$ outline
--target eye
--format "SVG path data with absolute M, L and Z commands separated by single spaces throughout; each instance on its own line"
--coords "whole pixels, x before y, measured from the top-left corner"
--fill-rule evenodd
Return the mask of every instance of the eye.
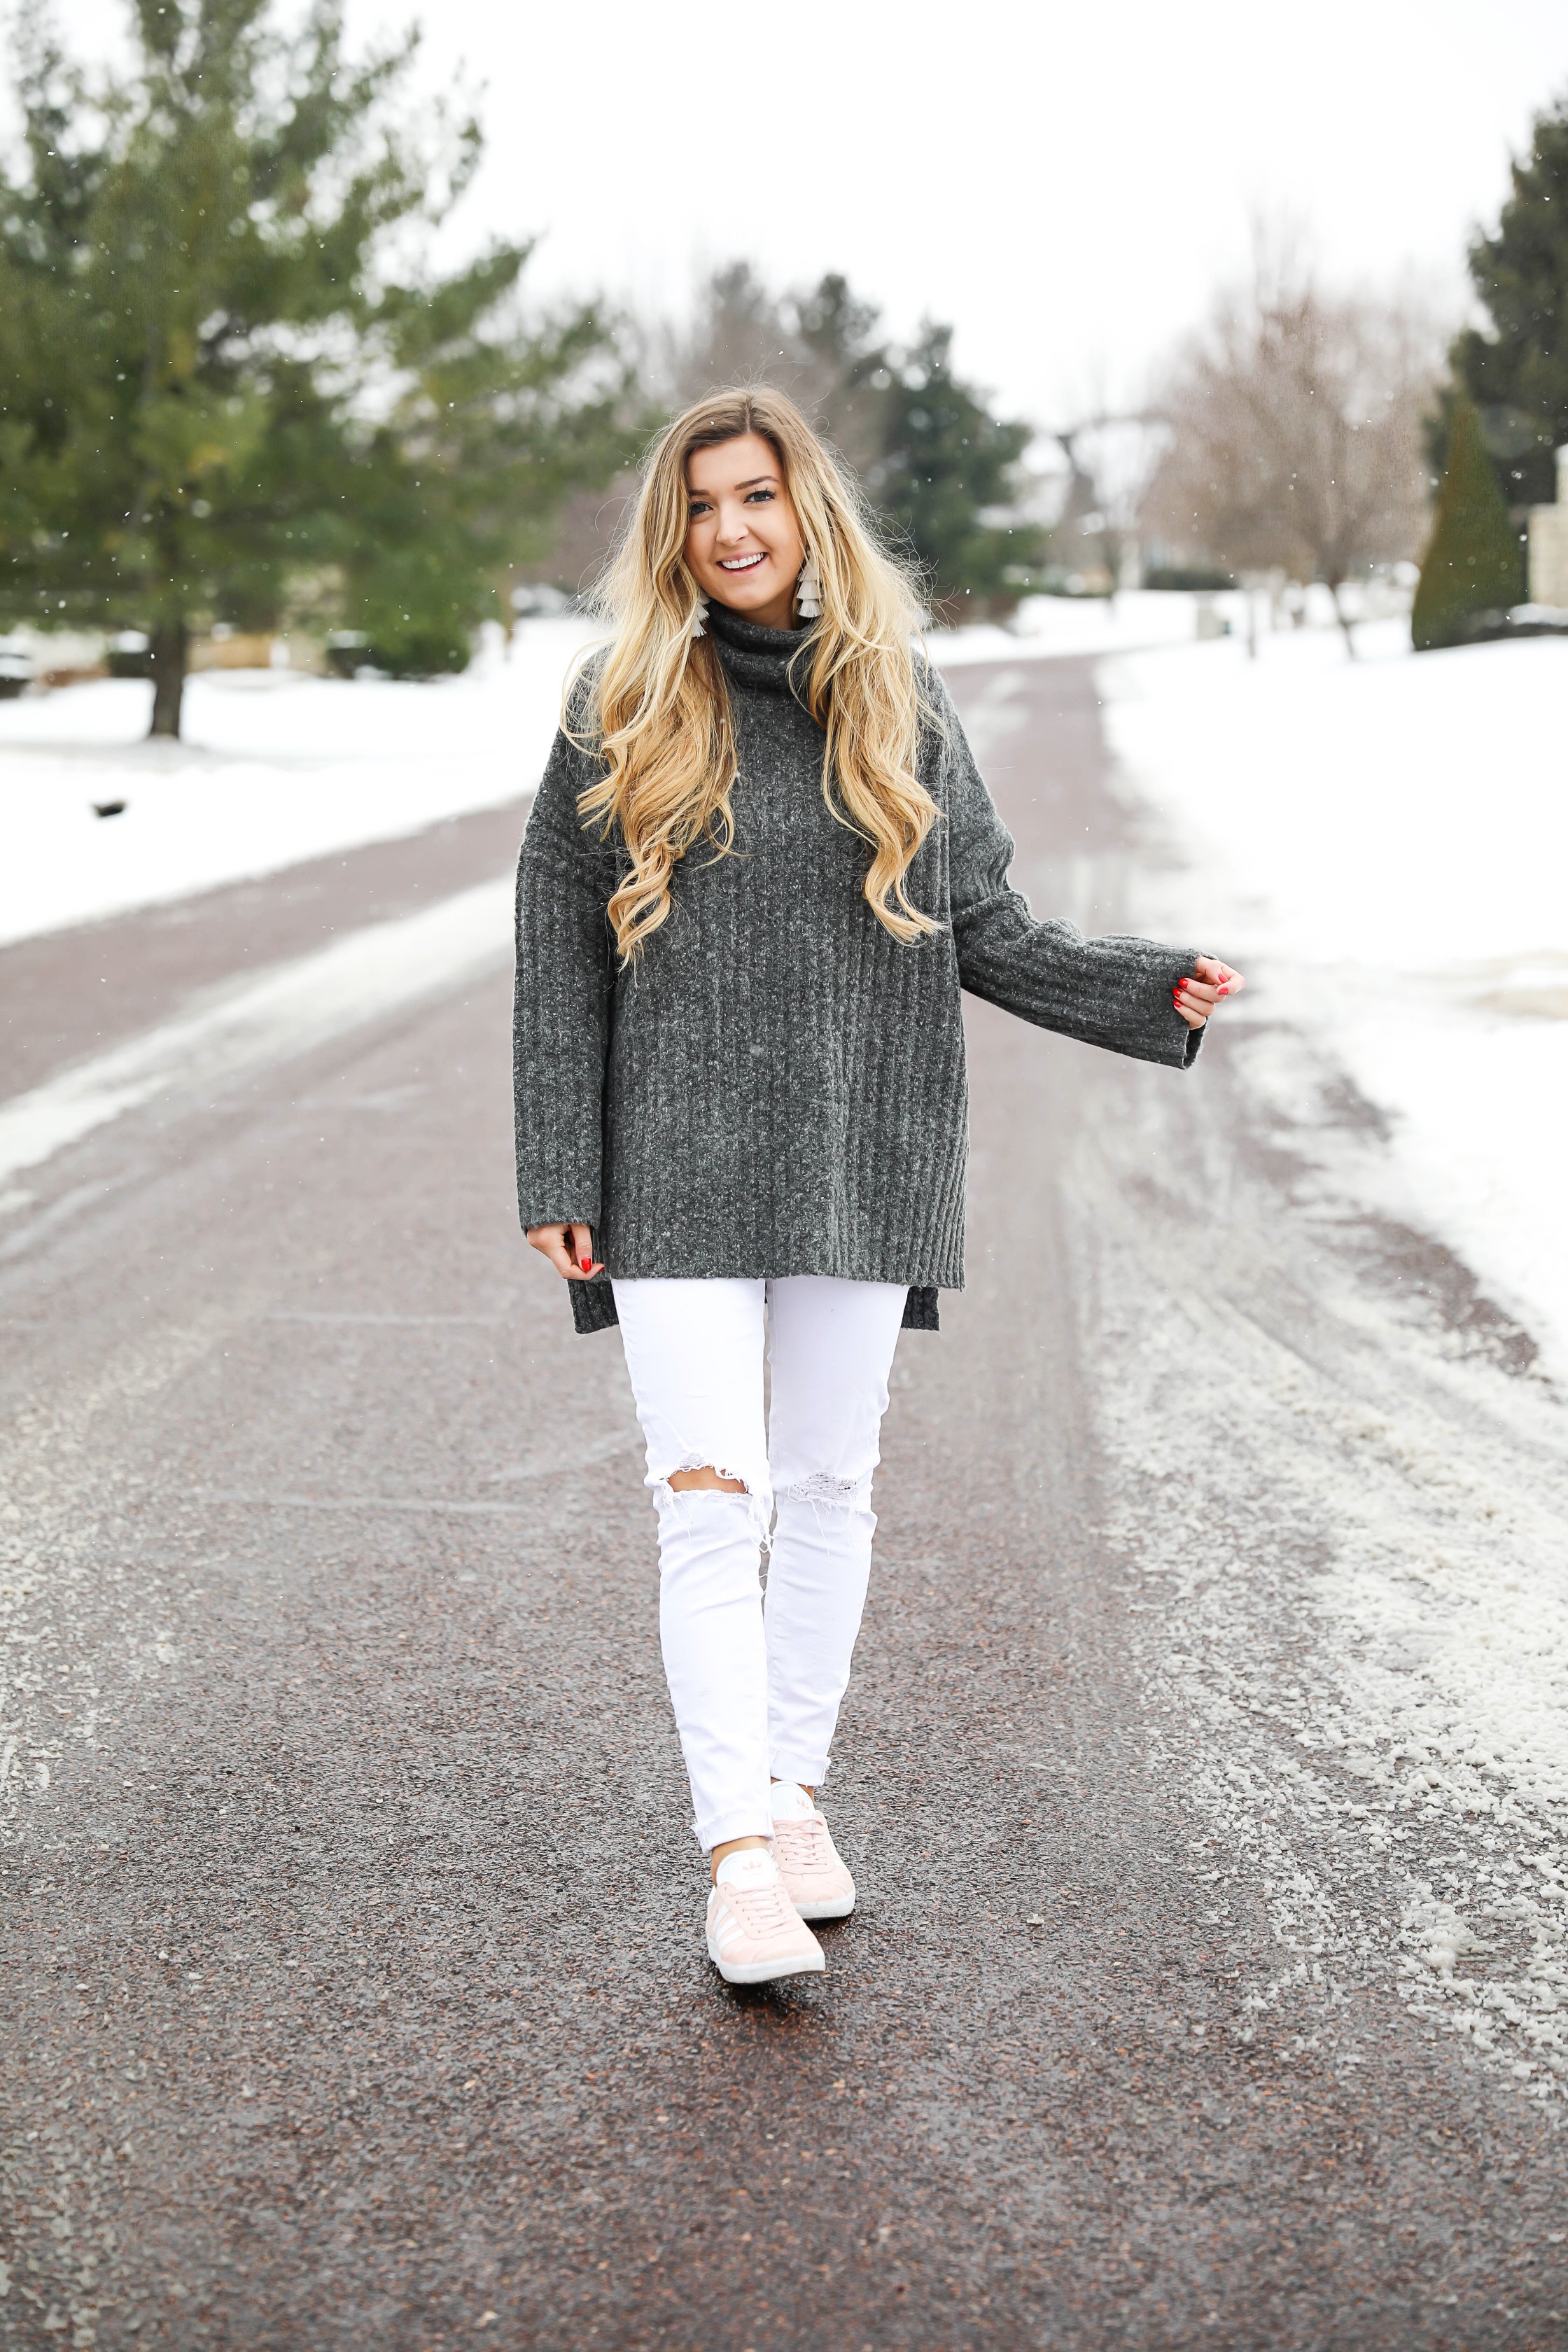
M 689 506 L 689 519 L 694 519 L 712 510 L 710 503 L 705 500 L 692 500 Z
M 761 488 L 748 493 L 744 503 L 763 502 L 772 502 L 777 494 L 771 488 Z

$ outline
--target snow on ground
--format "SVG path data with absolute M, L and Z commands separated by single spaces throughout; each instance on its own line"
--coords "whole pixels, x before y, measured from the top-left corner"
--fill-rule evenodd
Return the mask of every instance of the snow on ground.
M 1357 664 L 1324 632 L 1265 636 L 1256 662 L 1231 640 L 1110 660 L 1100 672 L 1109 731 L 1129 786 L 1159 811 L 1187 864 L 1165 920 L 1206 926 L 1206 939 L 1249 973 L 1248 1016 L 1304 1030 L 1394 1126 L 1380 1207 L 1438 1235 L 1534 1335 L 1553 1374 L 1568 1377 L 1568 1234 L 1561 1207 L 1568 1115 L 1568 641 L 1545 639 L 1414 656 L 1397 623 L 1366 627 Z M 1280 1050 L 1273 1083 L 1288 1093 L 1292 1055 Z
M 175 745 L 145 741 L 152 688 L 142 681 L 99 681 L 0 704 L 0 942 L 267 873 L 369 841 L 405 835 L 455 814 L 510 800 L 536 784 L 555 727 L 563 680 L 574 654 L 593 638 L 582 620 L 538 619 L 520 627 L 509 659 L 491 643 L 465 677 L 431 683 L 320 679 L 285 670 L 197 674 L 187 686 L 184 741 Z M 125 801 L 125 814 L 101 820 L 93 803 Z
M 1169 1265 L 1155 1263 L 1142 1211 L 1116 1231 L 1111 1174 L 1089 1185 L 1079 1255 L 1091 1264 L 1103 1437 L 1138 1501 L 1120 1531 L 1150 1587 L 1141 1612 L 1155 1745 L 1214 1815 L 1214 1921 L 1226 1917 L 1234 1882 L 1260 1878 L 1289 1958 L 1277 1984 L 1253 1990 L 1244 2032 L 1268 2033 L 1298 1988 L 1321 1988 L 1329 2042 L 1334 2006 L 1363 1961 L 1400 1973 L 1413 2011 L 1466 2033 L 1477 2055 L 1538 2098 L 1568 2083 L 1568 1600 L 1560 1391 L 1442 1355 L 1412 1370 L 1365 1299 L 1327 1295 L 1316 1356 L 1276 1344 L 1267 1318 L 1234 1309 L 1236 1261 L 1256 1259 L 1255 1293 L 1292 1276 L 1240 1215 L 1197 1225 L 1227 1257 L 1206 1275 L 1186 1237 Z M 1548 640 L 1414 658 L 1400 624 L 1368 623 L 1353 666 L 1331 629 L 1265 635 L 1255 663 L 1239 639 L 1197 643 L 1197 599 L 1122 596 L 1111 607 L 1041 599 L 1009 631 L 978 628 L 931 641 L 941 664 L 1092 653 L 1125 785 L 1152 810 L 1178 859 L 1141 920 L 1225 952 L 1249 971 L 1237 1064 L 1299 1142 L 1318 1134 L 1325 1207 L 1338 1184 L 1388 1218 L 1445 1240 L 1568 1375 L 1568 1251 L 1558 1202 L 1568 1128 L 1568 643 Z M 581 623 L 533 622 L 463 679 L 417 686 L 242 673 L 193 680 L 186 745 L 145 745 L 148 688 L 107 682 L 0 706 L 0 940 L 193 892 L 512 798 L 537 780 Z M 296 1049 L 507 950 L 504 880 L 217 993 L 164 1027 L 51 1080 L 0 1114 L 0 1176 L 25 1171 L 125 1108 Z M 1209 1369 L 1162 1456 L 1149 1435 L 1197 1349 Z M 1337 1129 L 1321 1117 L 1343 1071 L 1356 1090 Z M 100 821 L 90 804 L 119 797 L 128 813 Z M 0 1212 L 30 1197 L 0 1182 Z
M 0 942 L 180 897 L 368 842 L 407 834 L 451 815 L 512 798 L 536 783 L 554 728 L 564 674 L 595 633 L 583 620 L 568 617 L 522 623 L 509 657 L 493 639 L 466 677 L 431 683 L 324 680 L 288 670 L 198 673 L 188 684 L 183 743 L 155 745 L 145 740 L 152 688 L 142 681 L 96 681 L 0 704 Z M 1016 632 L 990 626 L 932 635 L 931 649 L 944 667 L 1005 656 L 1100 652 L 1194 640 L 1200 600 L 1187 594 L 1134 593 L 1114 602 L 1034 598 L 1020 612 Z M 125 802 L 124 814 L 100 819 L 94 804 Z M 1202 600 L 1238 616 L 1238 598 Z
M 981 623 L 954 631 L 931 631 L 927 643 L 942 669 L 1026 656 L 1094 655 L 1195 642 L 1201 611 L 1241 635 L 1246 628 L 1245 599 L 1236 591 L 1206 594 L 1168 591 L 1131 591 L 1108 598 L 1038 596 L 1024 600 L 1009 626 Z
M 1278 1224 L 1267 1182 L 1246 1170 L 1184 1170 L 1225 1213 L 1186 1232 L 1177 1263 L 1155 1265 L 1134 1216 L 1110 1234 L 1111 1188 L 1095 1182 L 1078 1249 L 1090 1260 L 1103 1436 L 1133 1498 L 1117 1532 L 1145 1574 L 1140 1619 L 1154 1756 L 1211 1813 L 1216 1922 L 1237 1885 L 1260 1885 L 1287 1958 L 1277 1979 L 1248 1993 L 1242 2033 L 1278 2042 L 1281 2059 L 1321 2042 L 1353 2065 L 1337 2012 L 1367 1964 L 1398 1983 L 1412 2016 L 1464 2036 L 1474 2059 L 1535 2099 L 1568 2095 L 1568 1490 L 1562 1379 L 1568 1369 L 1568 1245 L 1560 1208 L 1568 1122 L 1568 643 L 1547 640 L 1415 657 L 1393 629 L 1367 631 L 1359 666 L 1326 637 L 1267 638 L 1256 663 L 1229 643 L 1108 661 L 1099 677 L 1127 788 L 1143 797 L 1185 863 L 1140 919 L 1220 949 L 1249 972 L 1230 1066 L 1281 1150 L 1300 1215 Z M 1362 1239 L 1419 1283 L 1424 1257 L 1410 1232 L 1443 1241 L 1542 1347 L 1542 1381 L 1481 1315 L 1423 1322 L 1394 1345 L 1375 1285 L 1347 1282 L 1342 1252 Z M 1162 1434 L 1159 1400 L 1202 1363 L 1183 1417 Z M 1284 2032 L 1301 2001 L 1319 2003 L 1310 2036 Z
M 1310 2047 L 1353 2067 L 1379 2030 L 1355 1989 L 1380 1980 L 1424 2026 L 1461 2035 L 1473 2059 L 1532 2099 L 1568 2096 L 1568 1463 L 1557 1392 L 1452 1348 L 1428 1321 L 1394 1319 L 1343 1254 L 1344 1217 L 1280 1214 L 1278 1173 L 1226 1151 L 1196 1097 L 1146 1090 L 1139 1145 L 1187 1213 L 1163 1221 L 1125 1181 L 1125 1139 L 1086 1134 L 1069 1209 L 1098 1433 L 1109 1463 L 1106 1533 L 1134 1571 L 1128 1631 L 1142 1671 L 1151 1771 L 1205 1813 L 1215 1927 L 1261 1898 L 1280 1948 L 1277 1968 L 1245 1990 L 1236 2029 L 1289 2063 Z
M 546 757 L 566 671 L 595 634 L 581 618 L 526 621 L 507 656 L 495 635 L 464 677 L 428 683 L 326 680 L 287 670 L 198 673 L 188 684 L 182 743 L 147 742 L 151 687 L 141 681 L 96 681 L 0 704 L 0 943 L 190 894 L 374 840 L 390 838 L 531 790 Z M 1114 651 L 1194 641 L 1200 608 L 1242 626 L 1239 597 L 1140 593 L 1106 600 L 1029 599 L 1011 630 L 987 625 L 931 635 L 931 651 L 943 667 L 992 659 Z M 95 807 L 118 802 L 124 813 L 100 819 Z
M 418 912 L 342 933 L 325 948 L 218 990 L 174 1019 L 45 1080 L 39 1087 L 0 1105 L 0 1213 L 29 1204 L 33 1195 L 5 1180 L 40 1165 L 68 1144 L 155 1097 L 226 1085 L 275 1061 L 308 1052 L 355 1027 L 510 959 L 513 886 L 505 875 L 454 894 Z
M 1274 1012 L 1314 1033 L 1397 1123 L 1387 1204 L 1441 1234 L 1535 1331 L 1557 1370 L 1568 1370 L 1568 1253 L 1555 1203 L 1568 1125 L 1568 735 L 1563 728 L 1568 644 L 1552 640 L 1411 658 L 1402 624 L 1369 623 L 1354 666 L 1331 628 L 1265 635 L 1254 663 L 1238 638 L 1197 642 L 1201 610 L 1241 625 L 1240 598 L 1131 593 L 1108 602 L 1030 599 L 1009 631 L 985 626 L 931 637 L 941 665 L 1099 651 L 1111 738 L 1132 785 L 1163 813 L 1190 862 L 1167 923 L 1199 922 L 1254 974 L 1253 1018 Z M 523 624 L 509 658 L 492 643 L 467 677 L 434 684 L 321 680 L 285 671 L 198 675 L 189 685 L 186 742 L 146 743 L 147 685 L 108 680 L 0 705 L 0 941 L 268 872 L 518 795 L 536 782 L 555 722 L 563 677 L 590 633 L 570 617 Z M 100 820 L 93 804 L 123 799 L 125 814 Z M 1276 1083 L 1289 1087 L 1290 1056 L 1280 1054 Z

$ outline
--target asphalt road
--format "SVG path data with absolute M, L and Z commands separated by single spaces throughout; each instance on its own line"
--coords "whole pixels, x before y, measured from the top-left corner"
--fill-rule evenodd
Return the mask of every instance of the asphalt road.
M 1218 1034 L 1191 1078 L 1119 1064 L 974 1007 L 971 1288 L 900 1349 L 879 1489 L 879 1562 L 827 1804 L 862 1892 L 819 1980 L 739 1994 L 713 1976 L 700 1935 L 703 1888 L 656 1649 L 654 1538 L 616 1339 L 576 1339 L 558 1286 L 515 1231 L 509 1163 L 507 971 L 498 959 L 459 984 L 221 1085 L 129 1108 L 32 1171 L 3 1226 L 5 1771 L 6 2344 L 195 2347 L 676 2347 L 714 2352 L 1036 2347 L 1460 2351 L 1568 2345 L 1562 2111 L 1411 2000 L 1377 1939 L 1403 1897 L 1387 1842 L 1338 1859 L 1367 1806 L 1289 1809 L 1258 1777 L 1221 1804 L 1227 1718 L 1159 1696 L 1173 1620 L 1247 1628 L 1247 1672 L 1305 1688 L 1306 1588 L 1358 1465 L 1303 1412 L 1268 1454 L 1247 1388 L 1258 1349 L 1304 1381 L 1435 1397 L 1438 1362 L 1485 1402 L 1529 1379 L 1529 1343 L 1413 1235 L 1325 1233 Z M 521 819 L 494 814 L 207 900 L 0 953 L 13 1091 L 176 1013 L 192 996 L 500 871 Z M 1109 786 L 1089 665 L 1056 661 L 954 674 L 1036 898 L 1109 930 L 1134 911 L 1152 854 Z M 1334 1932 L 1292 1945 L 1268 1838 L 1286 1835 Z M 1231 1577 L 1173 1610 L 1159 1578 L 1167 1542 Z M 1506 1415 L 1484 1441 L 1548 1475 Z

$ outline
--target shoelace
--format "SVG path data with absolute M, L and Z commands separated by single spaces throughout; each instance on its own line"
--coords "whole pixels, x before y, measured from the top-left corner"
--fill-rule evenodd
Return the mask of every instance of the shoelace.
M 761 1885 L 742 1885 L 728 1881 L 722 1890 L 723 1896 L 741 1916 L 748 1934 L 760 1937 L 783 1932 L 793 1924 L 793 1906 L 789 1904 L 780 1882 L 776 1878 Z
M 826 1826 L 819 1818 L 775 1821 L 773 1824 L 775 1857 L 782 1868 L 809 1871 L 826 1867 Z

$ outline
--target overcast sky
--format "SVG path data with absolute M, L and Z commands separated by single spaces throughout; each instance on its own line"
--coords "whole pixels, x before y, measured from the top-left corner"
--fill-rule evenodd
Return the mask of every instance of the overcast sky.
M 492 229 L 542 236 L 531 282 L 541 290 L 597 288 L 650 307 L 685 302 L 696 267 L 745 254 L 783 282 L 840 269 L 905 332 L 926 312 L 956 325 L 960 363 L 1011 409 L 1046 422 L 1101 383 L 1114 398 L 1135 395 L 1152 357 L 1201 310 L 1216 278 L 1245 264 L 1252 211 L 1287 209 L 1310 226 L 1330 273 L 1379 278 L 1412 268 L 1458 303 L 1467 237 L 1495 214 L 1534 110 L 1568 90 L 1568 6 L 1555 0 L 1115 0 L 949 1 L 800 0 L 793 8 L 670 6 L 662 1 L 349 0 L 349 25 L 361 41 L 424 16 L 426 84 L 452 81 L 461 63 L 484 89 L 489 157 L 460 216 L 465 240 Z M 63 20 L 85 40 L 103 35 L 117 0 L 60 0 Z

